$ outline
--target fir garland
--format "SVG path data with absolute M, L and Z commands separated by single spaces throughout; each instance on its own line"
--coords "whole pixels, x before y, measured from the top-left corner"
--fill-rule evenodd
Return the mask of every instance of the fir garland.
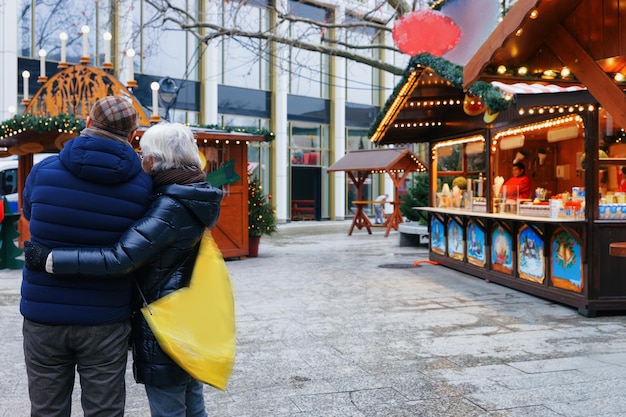
M 407 82 L 410 74 L 418 67 L 427 67 L 431 69 L 440 76 L 448 81 L 455 87 L 463 90 L 463 67 L 457 64 L 452 63 L 443 58 L 434 56 L 428 53 L 423 53 L 414 56 L 410 59 L 409 63 L 400 80 L 394 88 L 393 92 L 388 98 L 385 104 L 376 117 L 370 127 L 368 135 L 370 137 L 375 133 L 382 120 L 397 97 L 401 89 Z M 480 97 L 487 107 L 493 114 L 507 109 L 511 104 L 511 100 L 508 100 L 504 92 L 491 84 L 483 81 L 477 81 L 470 86 L 467 91 L 473 95 Z
M 202 128 L 216 130 L 232 133 L 242 133 L 258 135 L 264 136 L 266 142 L 272 142 L 275 138 L 275 134 L 267 129 L 262 129 L 246 127 L 230 127 L 220 126 L 214 124 L 210 125 L 202 125 L 198 127 Z
M 62 114 L 50 117 L 35 116 L 30 114 L 23 114 L 21 115 L 16 115 L 0 124 L 0 140 L 25 132 L 30 131 L 40 133 L 54 132 L 65 133 L 73 133 L 77 134 L 85 128 L 85 120 L 78 118 L 74 115 Z M 200 128 L 219 130 L 231 133 L 233 132 L 260 135 L 264 137 L 266 142 L 272 142 L 275 138 L 275 134 L 267 129 L 261 129 L 242 127 L 219 127 L 216 125 L 204 125 Z
M 31 131 L 39 133 L 55 132 L 64 133 L 74 133 L 78 134 L 85 126 L 84 120 L 78 118 L 73 115 L 61 114 L 50 117 L 46 117 L 34 116 L 30 114 L 23 114 L 21 115 L 16 115 L 12 118 L 3 122 L 0 125 L 0 139 L 4 139 L 24 132 Z

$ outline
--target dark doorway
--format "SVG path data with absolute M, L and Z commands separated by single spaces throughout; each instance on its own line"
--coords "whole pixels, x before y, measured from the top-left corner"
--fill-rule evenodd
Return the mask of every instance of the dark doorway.
M 321 180 L 321 167 L 311 166 L 293 166 L 291 170 L 291 191 L 292 211 L 291 215 L 293 220 L 298 220 L 307 218 L 311 218 L 318 221 L 321 220 L 321 189 L 322 185 Z M 303 211 L 302 214 L 293 212 L 295 201 L 304 202 L 309 202 L 312 207 L 312 211 L 311 216 L 305 216 L 306 211 Z

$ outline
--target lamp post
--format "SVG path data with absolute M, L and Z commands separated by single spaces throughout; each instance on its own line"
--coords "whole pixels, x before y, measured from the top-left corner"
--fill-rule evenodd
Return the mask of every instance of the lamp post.
M 45 60 L 47 53 L 44 49 L 39 49 L 38 54 L 40 58 L 40 74 L 37 80 L 37 82 L 41 83 L 45 83 L 46 82 L 48 78 L 45 73 L 46 73 L 46 64 Z
M 65 32 L 60 32 L 59 36 L 61 43 L 61 52 L 60 61 L 58 65 L 58 68 L 62 69 L 67 68 L 66 55 L 66 47 L 68 36 L 69 35 Z
M 88 46 L 88 35 L 90 30 L 88 26 L 86 25 L 85 25 L 81 27 L 81 31 L 83 40 L 83 49 L 82 56 L 80 60 L 81 65 L 82 64 L 88 64 L 90 61 Z
M 160 100 L 164 107 L 165 108 L 164 119 L 169 120 L 169 111 L 176 101 L 178 92 L 178 86 L 175 80 L 169 77 L 166 77 L 158 81 L 160 85 L 159 96 Z
M 151 117 L 151 122 L 153 123 L 157 123 L 160 121 L 160 117 L 158 113 L 158 98 L 159 100 L 158 93 L 160 88 L 160 84 L 155 81 L 150 84 L 150 87 L 152 91 L 152 103 L 153 111 Z

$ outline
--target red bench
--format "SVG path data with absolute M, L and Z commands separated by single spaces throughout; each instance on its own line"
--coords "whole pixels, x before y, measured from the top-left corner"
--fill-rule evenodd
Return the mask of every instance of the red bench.
M 301 220 L 308 219 L 312 220 L 315 216 L 315 200 L 292 200 L 291 205 L 291 216 L 292 220 Z

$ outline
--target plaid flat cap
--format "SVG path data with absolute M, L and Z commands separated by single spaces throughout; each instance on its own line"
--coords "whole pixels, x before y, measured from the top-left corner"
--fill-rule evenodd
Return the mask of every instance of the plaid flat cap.
M 130 133 L 138 128 L 138 115 L 130 100 L 120 96 L 107 96 L 97 101 L 92 108 L 90 114 L 90 118 L 94 127 L 110 132 L 123 137 L 127 137 Z

